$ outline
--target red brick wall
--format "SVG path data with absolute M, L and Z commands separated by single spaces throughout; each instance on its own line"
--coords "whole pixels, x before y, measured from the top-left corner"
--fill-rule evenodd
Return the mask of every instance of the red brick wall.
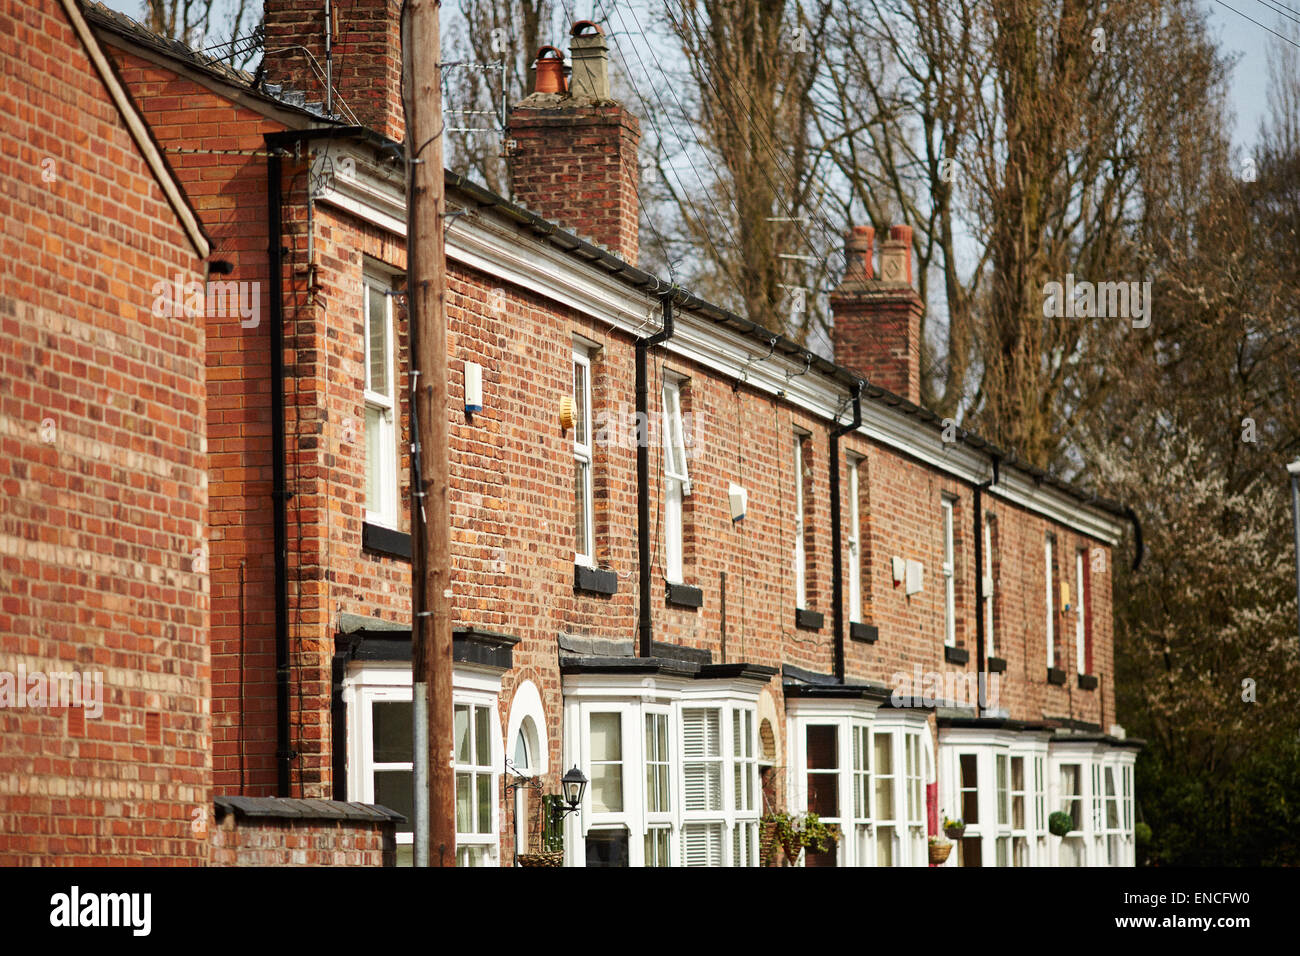
M 640 137 L 639 120 L 617 103 L 605 103 L 598 106 L 518 107 L 510 114 L 509 133 L 515 144 L 511 154 L 511 181 L 515 200 L 535 213 L 604 248 L 633 265 L 637 264 L 639 211 L 637 151 Z
M 0 135 L 0 203 L 4 264 L 0 274 L 0 517 L 0 671 L 100 673 L 104 710 L 0 708 L 0 864 L 202 864 L 209 847 L 197 824 L 211 796 L 206 526 L 207 516 L 203 323 L 154 313 L 154 282 L 202 280 L 196 254 L 58 2 L 0 2 L 0 72 L 6 79 L 6 121 Z
M 206 319 L 207 428 L 209 459 L 209 538 L 212 597 L 212 743 L 215 792 L 271 795 L 275 790 L 274 579 L 271 492 L 271 336 L 267 223 L 265 133 L 279 131 L 283 125 L 219 96 L 200 84 L 115 47 L 107 49 L 213 239 L 214 257 L 232 262 L 234 273 L 220 278 L 260 284 L 260 318 L 255 328 L 226 316 Z M 287 164 L 286 181 L 301 191 L 304 171 Z M 189 154 L 179 149 L 213 150 Z
M 401 100 L 400 0 L 333 0 L 334 31 L 333 58 L 334 112 L 346 117 L 346 105 L 362 124 L 400 142 L 404 139 L 404 117 Z M 265 81 L 307 94 L 307 99 L 325 105 L 325 4 L 316 0 L 265 0 Z
M 231 814 L 224 817 L 210 832 L 210 865 L 240 867 L 285 866 L 395 866 L 395 845 L 393 824 L 372 825 L 351 821 L 287 821 L 241 820 Z

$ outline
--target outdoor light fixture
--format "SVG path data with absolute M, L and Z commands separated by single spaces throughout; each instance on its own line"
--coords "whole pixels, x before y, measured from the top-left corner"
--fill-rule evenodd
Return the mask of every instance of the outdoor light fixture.
M 561 814 L 576 812 L 580 807 L 589 780 L 583 774 L 575 764 L 561 779 L 564 802 L 558 809 Z

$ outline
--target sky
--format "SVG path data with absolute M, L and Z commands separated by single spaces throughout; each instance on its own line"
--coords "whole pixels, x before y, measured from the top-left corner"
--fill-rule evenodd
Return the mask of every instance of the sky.
M 1266 54 L 1269 43 L 1275 41 L 1267 29 L 1285 32 L 1287 26 L 1300 27 L 1300 0 L 1200 0 L 1209 11 L 1211 27 L 1225 50 L 1238 55 L 1232 83 L 1231 104 L 1236 114 L 1236 124 L 1233 137 L 1236 144 L 1248 149 L 1254 143 L 1260 119 L 1266 106 L 1267 68 Z M 105 5 L 139 19 L 143 5 L 142 0 L 104 0 Z M 579 10 L 592 4 L 577 0 L 573 5 Z M 638 0 L 638 6 L 644 6 L 646 0 Z

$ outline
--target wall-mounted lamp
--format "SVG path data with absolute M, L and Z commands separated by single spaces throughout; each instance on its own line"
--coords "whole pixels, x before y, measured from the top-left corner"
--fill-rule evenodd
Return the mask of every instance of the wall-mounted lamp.
M 556 814 L 561 817 L 579 810 L 587 786 L 588 780 L 575 764 L 561 779 L 561 784 L 564 803 L 556 807 Z

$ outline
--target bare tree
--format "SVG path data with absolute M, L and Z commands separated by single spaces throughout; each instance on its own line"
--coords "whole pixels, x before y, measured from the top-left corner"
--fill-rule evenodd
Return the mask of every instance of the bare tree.
M 181 42 L 194 49 L 204 50 L 236 67 L 244 67 L 260 53 L 260 37 L 253 41 L 237 42 L 260 33 L 262 5 L 253 0 L 142 0 L 142 23 L 150 30 Z M 229 38 L 226 42 L 209 45 L 214 36 L 222 34 Z
M 825 158 L 812 143 L 813 86 L 823 59 L 831 2 L 815 2 L 809 9 L 777 0 L 668 0 L 662 18 L 684 54 L 683 83 L 665 78 L 676 89 L 668 101 L 666 122 L 675 129 L 655 147 L 657 177 L 650 191 L 664 201 L 676 225 L 675 254 L 686 262 L 691 281 L 706 294 L 769 327 L 782 329 L 803 343 L 826 339 L 827 325 L 823 296 L 843 262 L 832 258 L 838 244 L 820 214 Z M 693 129 L 688 140 L 676 130 Z
M 946 320 L 946 328 L 925 328 L 923 401 L 977 426 L 983 434 L 1038 465 L 1065 463 L 1072 424 L 1099 400 L 1110 374 L 1101 359 L 1109 355 L 1118 326 L 1043 317 L 1043 283 L 1071 274 L 1097 282 L 1147 278 L 1141 223 L 1147 210 L 1183 198 L 1163 173 L 1199 143 L 1220 141 L 1222 64 L 1204 32 L 1202 16 L 1191 2 L 1070 0 L 867 0 L 865 12 L 848 3 L 838 7 L 831 65 L 819 86 L 818 130 L 848 187 L 842 194 L 845 219 L 865 215 L 880 229 L 899 216 L 913 226 L 921 292 L 931 304 L 929 323 Z

